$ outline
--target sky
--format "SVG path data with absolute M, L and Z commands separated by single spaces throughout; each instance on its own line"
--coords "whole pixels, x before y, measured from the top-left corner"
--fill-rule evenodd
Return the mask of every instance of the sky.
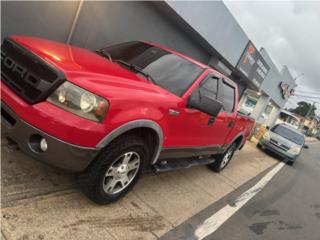
M 296 96 L 290 97 L 286 107 L 290 108 L 295 107 L 298 101 L 308 101 L 306 102 L 316 101 L 317 110 L 317 114 L 320 115 L 320 1 L 312 1 L 308 2 L 304 1 L 259 1 L 224 1 L 224 3 L 257 48 L 264 47 L 280 70 L 284 64 L 288 66 L 293 77 L 298 77 L 296 81 L 297 85 L 296 90 Z

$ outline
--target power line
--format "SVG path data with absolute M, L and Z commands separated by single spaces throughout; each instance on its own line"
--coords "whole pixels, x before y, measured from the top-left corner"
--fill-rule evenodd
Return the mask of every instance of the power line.
M 310 93 L 315 92 L 320 92 L 320 90 L 316 89 L 310 90 L 312 89 L 308 90 L 310 89 L 307 90 L 303 89 L 295 89 L 295 91 L 304 92 L 312 92 Z
M 311 99 L 304 97 L 300 96 L 298 97 L 306 101 L 313 102 L 319 104 L 320 104 L 320 102 L 315 101 Z
M 308 91 L 295 89 L 294 93 L 295 91 L 295 93 L 308 94 L 320 94 L 320 90 Z
M 299 90 L 295 90 L 295 93 L 310 94 L 320 94 L 320 90 L 318 91 L 307 91 Z
M 306 97 L 312 99 L 320 99 L 320 97 L 318 96 L 314 96 L 302 94 L 295 94 L 295 96 L 300 97 Z

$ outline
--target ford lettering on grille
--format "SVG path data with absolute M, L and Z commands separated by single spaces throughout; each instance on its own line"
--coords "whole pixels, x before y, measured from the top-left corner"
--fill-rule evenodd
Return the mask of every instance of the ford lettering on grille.
M 10 39 L 6 38 L 1 47 L 1 80 L 18 95 L 27 102 L 32 104 L 40 102 L 46 99 L 64 80 L 64 74 L 60 71 L 52 66 L 48 63 L 19 44 Z

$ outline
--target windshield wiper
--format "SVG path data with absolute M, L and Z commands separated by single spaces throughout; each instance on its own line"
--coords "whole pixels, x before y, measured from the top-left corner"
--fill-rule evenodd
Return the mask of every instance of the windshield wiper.
M 150 74 L 146 73 L 143 69 L 138 66 L 127 62 L 120 59 L 116 59 L 118 60 L 114 60 L 113 62 L 119 63 L 124 65 L 133 70 L 140 73 L 145 76 L 148 80 L 155 84 L 156 84 L 156 82 Z
M 113 61 L 110 53 L 109 53 L 102 49 L 98 49 L 100 50 L 96 50 L 95 52 L 100 55 L 104 57 L 106 57 L 112 62 Z

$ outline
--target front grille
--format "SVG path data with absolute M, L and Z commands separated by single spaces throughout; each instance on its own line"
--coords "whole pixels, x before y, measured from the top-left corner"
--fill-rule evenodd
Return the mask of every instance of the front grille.
M 9 38 L 6 38 L 1 47 L 1 80 L 23 99 L 31 104 L 35 104 L 44 100 L 64 81 L 64 77 L 63 73 L 59 71 L 48 63 Z
M 281 144 L 280 147 L 282 147 L 285 151 L 286 149 L 286 151 L 290 149 L 290 148 L 285 145 Z
M 290 150 L 288 149 L 290 148 L 282 144 L 279 144 L 278 141 L 275 140 L 271 138 L 270 141 L 271 144 L 284 151 Z

